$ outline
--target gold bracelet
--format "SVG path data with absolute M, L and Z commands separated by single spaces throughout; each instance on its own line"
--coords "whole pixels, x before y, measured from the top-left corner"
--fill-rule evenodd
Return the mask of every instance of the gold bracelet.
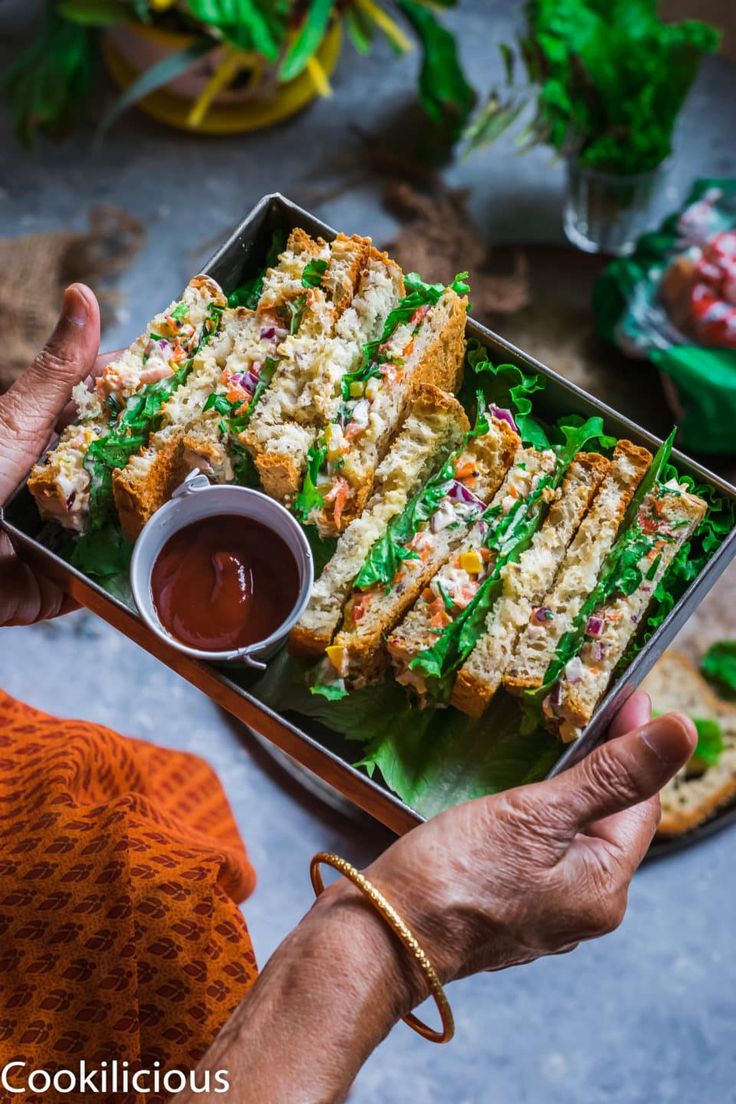
M 437 1031 L 429 1027 L 411 1013 L 403 1017 L 404 1021 L 427 1040 L 438 1043 L 448 1043 L 454 1036 L 454 1022 L 452 1012 L 441 982 L 428 957 L 407 925 L 393 907 L 370 881 L 363 876 L 357 869 L 341 857 L 331 853 L 319 852 L 311 860 L 310 875 L 315 894 L 318 898 L 325 888 L 320 868 L 321 864 L 329 865 L 353 883 L 379 913 L 402 943 L 415 959 L 428 982 L 442 1021 L 442 1031 Z

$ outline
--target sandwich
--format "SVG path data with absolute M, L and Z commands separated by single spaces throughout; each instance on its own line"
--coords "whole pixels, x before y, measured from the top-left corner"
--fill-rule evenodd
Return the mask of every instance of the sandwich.
M 467 304 L 465 274 L 448 287 L 424 284 L 414 273 L 406 278 L 407 294 L 392 306 L 375 338 L 367 342 L 350 370 L 340 376 L 339 390 L 332 395 L 332 407 L 320 410 L 321 428 L 309 450 L 300 491 L 293 504 L 304 522 L 315 525 L 322 537 L 338 536 L 361 512 L 370 495 L 376 471 L 406 413 L 412 390 L 418 383 L 429 383 L 453 393 L 460 384 L 465 347 L 465 328 Z
M 456 403 L 445 393 L 430 385 L 420 385 L 413 394 L 408 415 L 386 456 L 377 469 L 373 493 L 361 515 L 352 521 L 339 538 L 333 555 L 314 584 L 308 605 L 298 625 L 291 632 L 289 646 L 293 654 L 310 659 L 319 659 L 330 644 L 341 621 L 342 609 L 352 590 L 353 584 L 373 546 L 384 537 L 391 522 L 398 517 L 436 469 L 438 458 L 448 454 L 459 445 L 465 423 L 458 413 Z
M 423 705 L 430 694 L 430 678 L 417 668 L 417 659 L 449 641 L 448 629 L 457 623 L 492 576 L 498 559 L 500 546 L 493 538 L 503 532 L 510 532 L 514 521 L 520 522 L 544 509 L 545 495 L 536 493 L 553 472 L 556 457 L 553 451 L 517 447 L 510 466 L 486 509 L 463 534 L 454 553 L 421 591 L 412 609 L 388 636 L 387 647 L 396 680 L 413 691 Z
M 668 651 L 661 657 L 641 687 L 649 693 L 654 713 L 679 712 L 691 717 L 698 733 L 698 742 L 693 756 L 660 793 L 662 814 L 657 833 L 659 837 L 675 837 L 697 826 L 736 796 L 736 705 L 717 696 L 689 659 L 680 653 Z
M 531 612 L 551 586 L 559 565 L 608 467 L 607 459 L 598 453 L 578 453 L 570 465 L 542 526 L 534 535 L 530 545 L 517 560 L 507 563 L 501 573 L 501 594 L 489 612 L 482 632 L 469 656 L 458 672 L 450 699 L 451 705 L 476 718 L 482 715 L 498 688 L 521 633 L 528 624 Z
M 302 485 L 307 468 L 309 454 L 322 430 L 336 416 L 341 400 L 343 379 L 354 371 L 362 358 L 364 345 L 373 341 L 382 332 L 385 322 L 403 294 L 403 277 L 398 265 L 372 247 L 369 239 L 339 237 L 329 245 L 329 258 L 318 278 L 299 299 L 299 325 L 285 339 L 271 386 L 239 437 L 240 443 L 249 451 L 266 492 L 288 505 L 292 504 Z
M 554 583 L 532 610 L 504 675 L 504 685 L 512 693 L 538 689 L 542 685 L 561 638 L 571 627 L 582 605 L 595 586 L 603 564 L 615 540 L 631 499 L 652 461 L 649 451 L 626 440 L 620 440 L 616 445 L 610 464 L 590 507 L 567 550 Z
M 142 449 L 113 474 L 113 494 L 124 535 L 133 541 L 152 513 L 168 499 L 178 483 L 196 466 L 215 482 L 252 482 L 246 452 L 237 439 L 271 382 L 283 355 L 282 349 L 290 334 L 298 334 L 305 319 L 314 316 L 308 303 L 312 288 L 330 274 L 329 289 L 342 303 L 349 291 L 344 285 L 354 277 L 345 268 L 344 238 L 335 243 L 334 273 L 331 249 L 325 242 L 312 240 L 303 230 L 293 230 L 282 251 L 260 279 L 254 309 L 243 306 L 224 309 L 218 336 L 196 354 L 186 382 L 162 405 L 157 422 L 159 426 Z
M 387 656 L 384 640 L 476 522 L 483 517 L 499 488 L 520 442 L 518 436 L 505 420 L 487 415 L 481 408 L 472 431 L 460 403 L 446 395 L 446 401 L 456 423 L 458 444 L 439 458 L 432 475 L 389 524 L 383 536 L 372 545 L 353 582 L 351 593 L 343 610 L 342 627 L 326 651 L 327 663 L 324 667 L 322 681 L 333 687 L 336 681 L 343 688 L 358 688 L 376 681 L 384 672 Z
M 27 483 L 42 516 L 80 534 L 89 529 L 91 508 L 101 520 L 112 512 L 112 471 L 121 466 L 144 444 L 164 402 L 186 381 L 195 357 L 218 330 L 227 299 L 212 278 L 200 275 L 191 280 L 180 299 L 154 318 L 144 334 L 104 369 L 91 393 L 82 382 L 75 387 L 72 395 L 78 410 L 78 420 L 64 430 L 57 445 L 34 468 Z
M 590 719 L 614 672 L 641 623 L 657 587 L 680 549 L 700 525 L 707 508 L 705 501 L 689 491 L 687 485 L 673 478 L 662 484 L 657 477 L 662 464 L 656 460 L 632 501 L 631 517 L 611 549 L 595 588 L 582 605 L 570 628 L 563 638 L 545 676 L 542 710 L 548 728 L 564 742 L 576 740 Z

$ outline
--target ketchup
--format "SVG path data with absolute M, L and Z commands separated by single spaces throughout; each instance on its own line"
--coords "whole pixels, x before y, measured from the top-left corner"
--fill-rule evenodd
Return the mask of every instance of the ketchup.
M 177 531 L 164 545 L 154 564 L 151 577 L 152 597 L 161 625 L 182 643 L 203 651 L 227 651 L 265 640 L 286 620 L 297 601 L 299 589 L 299 572 L 295 559 L 284 541 L 266 526 L 238 515 L 221 515 L 201 519 Z

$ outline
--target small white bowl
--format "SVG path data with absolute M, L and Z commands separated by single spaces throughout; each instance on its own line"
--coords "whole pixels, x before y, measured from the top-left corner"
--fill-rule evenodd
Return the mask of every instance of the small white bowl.
M 266 666 L 265 660 L 274 654 L 299 619 L 308 602 L 314 578 L 312 553 L 305 535 L 295 518 L 281 505 L 261 492 L 234 485 L 214 485 L 195 468 L 176 490 L 170 500 L 153 514 L 142 530 L 135 544 L 130 567 L 130 577 L 133 596 L 141 617 L 149 629 L 165 642 L 191 657 L 218 663 L 240 661 L 250 667 L 263 670 Z M 210 652 L 190 647 L 179 640 L 164 627 L 158 617 L 151 589 L 151 577 L 154 565 L 163 547 L 175 532 L 203 518 L 225 514 L 241 516 L 261 524 L 280 537 L 292 553 L 299 572 L 299 590 L 296 603 L 286 620 L 267 638 L 235 650 Z

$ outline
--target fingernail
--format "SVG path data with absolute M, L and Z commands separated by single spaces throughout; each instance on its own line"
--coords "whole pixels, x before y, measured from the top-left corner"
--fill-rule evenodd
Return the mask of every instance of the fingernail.
M 66 320 L 79 327 L 85 326 L 88 320 L 89 314 L 89 306 L 86 297 L 78 285 L 72 284 L 66 289 L 64 293 L 62 313 Z
M 684 763 L 691 756 L 697 741 L 697 733 L 691 720 L 683 715 L 671 713 L 657 718 L 639 730 L 640 738 L 657 756 L 662 762 L 668 765 Z

